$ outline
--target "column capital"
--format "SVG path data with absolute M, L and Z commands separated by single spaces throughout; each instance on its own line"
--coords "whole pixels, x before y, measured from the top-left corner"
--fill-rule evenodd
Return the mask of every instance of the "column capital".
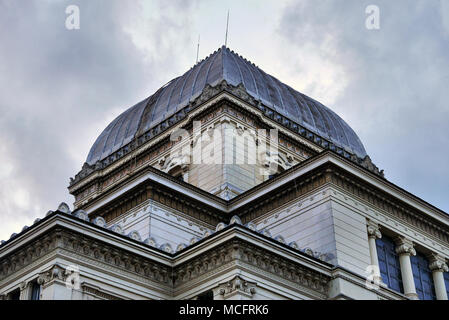
M 444 272 L 448 272 L 449 270 L 448 266 L 445 260 L 445 258 L 437 254 L 433 253 L 432 253 L 428 255 L 429 261 L 429 268 L 432 272 L 437 271 Z
M 399 236 L 394 239 L 396 244 L 396 248 L 395 250 L 397 254 L 402 255 L 410 255 L 415 256 L 416 254 L 416 249 L 415 251 L 413 241 L 409 239 L 402 236 Z
M 368 235 L 370 238 L 379 239 L 383 236 L 382 235 L 380 231 L 380 228 L 378 224 L 370 220 L 368 220 L 367 223 L 367 229 Z
M 27 289 L 28 286 L 28 282 L 24 281 L 22 281 L 19 286 L 20 290 L 21 291 L 25 291 L 23 290 Z

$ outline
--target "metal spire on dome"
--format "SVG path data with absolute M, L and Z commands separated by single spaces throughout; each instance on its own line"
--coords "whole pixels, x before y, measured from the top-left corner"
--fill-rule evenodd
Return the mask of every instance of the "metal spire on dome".
M 226 29 L 225 38 L 225 47 L 227 47 L 228 30 L 229 24 L 229 14 L 230 10 L 228 8 L 227 19 Z
M 199 51 L 200 45 L 200 36 L 199 34 L 197 48 L 196 61 L 196 65 L 198 62 Z

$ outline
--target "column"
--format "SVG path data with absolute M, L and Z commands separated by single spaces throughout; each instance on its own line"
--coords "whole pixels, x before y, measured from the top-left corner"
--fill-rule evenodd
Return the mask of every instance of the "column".
M 448 298 L 445 284 L 443 272 L 448 272 L 448 266 L 445 261 L 444 258 L 436 254 L 431 254 L 429 257 L 429 267 L 432 272 L 436 296 L 437 300 L 448 300 Z
M 397 245 L 396 252 L 399 256 L 399 260 L 400 264 L 404 293 L 408 298 L 416 300 L 418 299 L 415 286 L 411 264 L 410 255 L 416 255 L 416 252 L 413 246 L 413 242 L 405 237 L 400 236 L 395 239 Z
M 20 300 L 29 300 L 31 295 L 30 288 L 31 290 L 31 286 L 30 283 L 23 281 L 20 285 Z
M 373 222 L 369 220 L 367 225 L 368 239 L 369 248 L 371 261 L 371 265 L 373 266 L 375 272 L 374 279 L 375 283 L 382 283 L 380 272 L 377 252 L 376 239 L 380 239 L 382 237 L 379 226 L 378 224 Z

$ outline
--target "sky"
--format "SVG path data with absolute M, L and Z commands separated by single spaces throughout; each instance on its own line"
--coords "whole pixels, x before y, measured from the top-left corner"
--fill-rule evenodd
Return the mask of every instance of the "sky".
M 339 114 L 357 133 L 374 163 L 384 171 L 387 179 L 444 211 L 449 213 L 449 0 L 284 0 L 194 1 L 46 0 L 0 0 L 0 239 L 8 239 L 13 232 L 17 233 L 50 210 L 55 210 L 60 202 L 67 202 L 73 209 L 73 198 L 67 191 L 69 179 L 79 172 L 95 139 L 114 118 L 129 107 L 149 96 L 164 84 L 188 70 L 196 63 L 197 43 L 200 35 L 199 59 L 203 59 L 225 43 L 226 13 L 230 11 L 228 47 L 295 89 L 321 102 Z M 79 29 L 66 29 L 66 7 L 76 5 L 79 9 Z M 367 19 L 372 22 L 372 11 L 365 12 L 370 4 L 378 7 L 378 29 L 367 28 Z

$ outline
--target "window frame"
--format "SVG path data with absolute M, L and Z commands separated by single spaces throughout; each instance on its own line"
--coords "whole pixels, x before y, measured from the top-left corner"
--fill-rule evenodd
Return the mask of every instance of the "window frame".
M 384 236 L 380 239 L 376 239 L 376 247 L 378 258 L 379 269 L 383 282 L 392 290 L 402 293 L 404 293 L 403 285 L 402 280 L 402 275 L 400 266 L 399 257 L 395 250 L 395 244 L 393 240 L 386 236 Z M 397 286 L 394 284 L 397 283 Z
M 416 291 L 420 300 L 436 300 L 436 295 L 434 285 L 432 272 L 429 267 L 429 261 L 427 257 L 421 253 L 417 252 L 415 256 L 410 256 L 413 275 L 415 286 Z M 429 282 L 430 290 L 425 290 L 425 286 L 426 282 Z M 428 277 L 429 281 L 426 281 L 425 277 Z

